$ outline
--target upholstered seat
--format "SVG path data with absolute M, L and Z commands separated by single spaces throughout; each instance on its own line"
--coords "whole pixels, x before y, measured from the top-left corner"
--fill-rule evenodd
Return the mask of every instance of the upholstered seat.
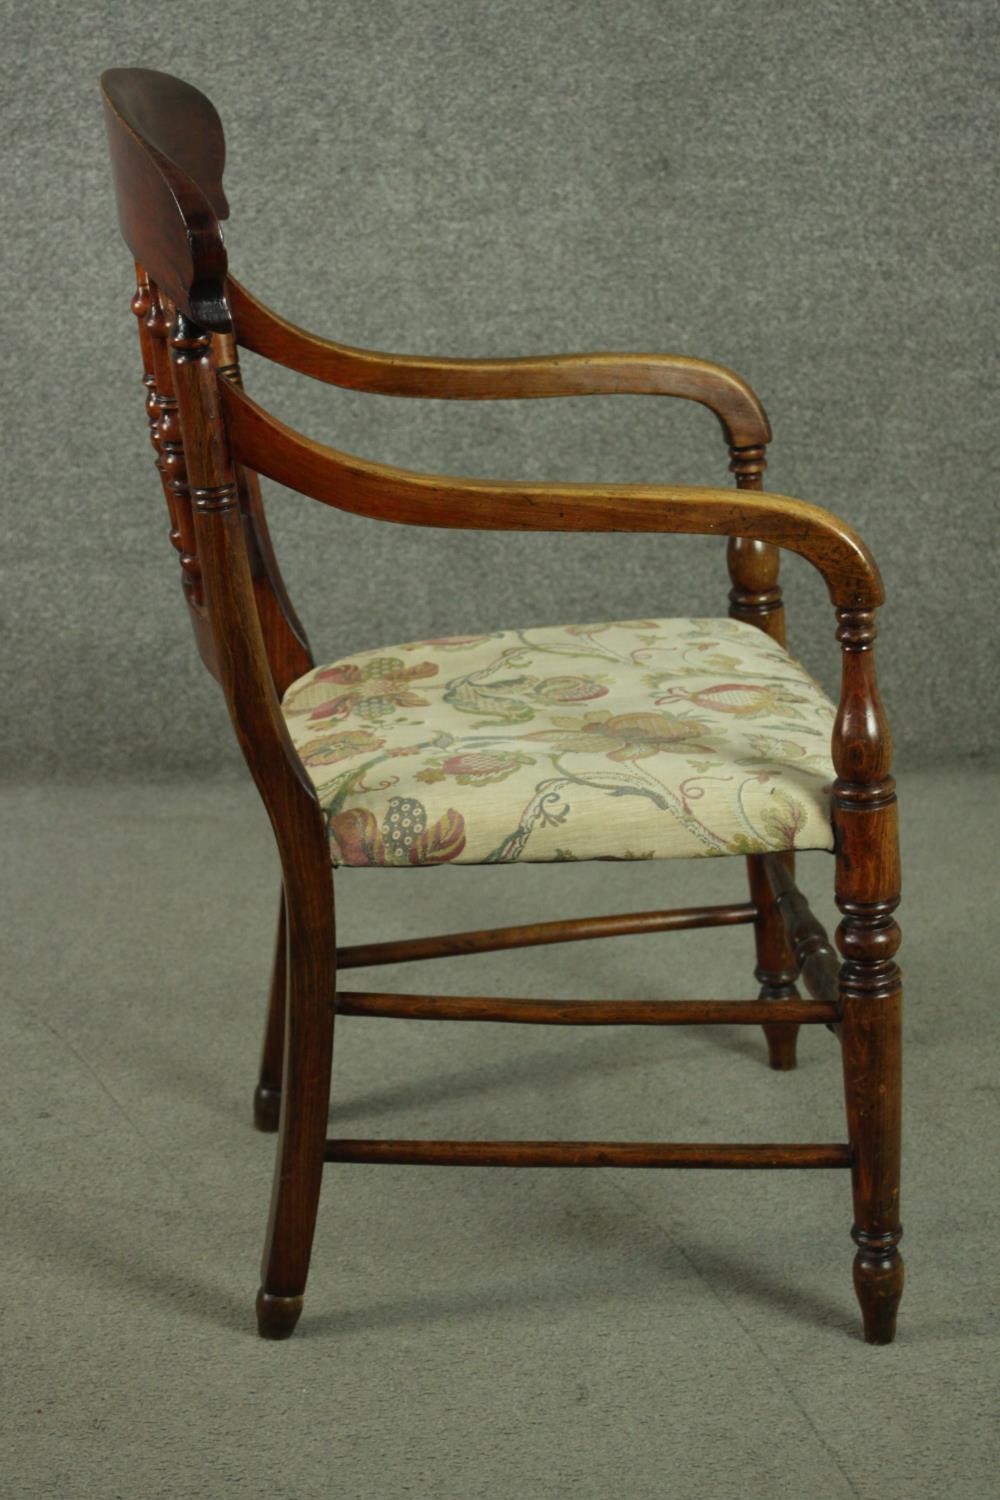
M 784 649 L 751 625 L 729 619 L 644 619 L 605 624 L 560 626 L 419 641 L 367 651 L 310 672 L 291 685 L 282 703 L 292 740 L 316 787 L 329 824 L 332 860 L 337 865 L 417 866 L 445 863 L 661 858 L 833 847 L 829 802 L 834 771 L 829 750 L 835 709 L 822 690 Z

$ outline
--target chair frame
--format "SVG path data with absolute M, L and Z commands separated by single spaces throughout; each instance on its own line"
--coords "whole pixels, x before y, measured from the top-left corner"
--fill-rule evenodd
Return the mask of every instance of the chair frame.
M 897 964 L 899 879 L 897 813 L 889 731 L 876 680 L 873 645 L 883 586 L 872 555 L 850 527 L 822 508 L 761 489 L 771 427 L 748 384 L 721 366 L 671 355 L 607 354 L 476 361 L 379 354 L 327 341 L 284 321 L 230 276 L 218 221 L 229 214 L 221 182 L 226 147 L 218 114 L 203 94 L 169 75 L 142 69 L 112 69 L 101 78 L 121 230 L 136 263 L 135 297 L 150 431 L 199 652 L 222 688 L 237 737 L 271 821 L 283 873 L 277 942 L 255 1113 L 257 1127 L 278 1132 L 273 1190 L 257 1307 L 260 1334 L 288 1338 L 302 1309 L 324 1161 L 475 1165 L 850 1169 L 853 1193 L 854 1281 L 868 1343 L 891 1342 L 904 1279 L 899 1244 L 901 985 Z M 267 530 L 257 475 L 352 513 L 405 524 L 498 530 L 719 534 L 729 538 L 730 615 L 785 641 L 778 549 L 797 551 L 821 573 L 835 609 L 843 675 L 832 741 L 838 956 L 795 882 L 792 853 L 750 856 L 748 903 L 545 923 L 337 948 L 330 856 L 323 813 L 285 727 L 280 697 L 313 663 L 307 640 L 285 590 Z M 847 1142 L 758 1144 L 326 1139 L 336 1014 L 557 1024 L 763 1025 L 772 1068 L 793 1068 L 799 1024 L 826 1024 L 842 1044 Z M 332 385 L 409 397 L 496 399 L 612 393 L 672 395 L 706 405 L 723 425 L 737 490 L 680 486 L 505 484 L 418 474 L 369 462 L 311 441 L 260 408 L 241 388 L 237 346 Z M 607 936 L 752 923 L 760 994 L 755 1001 L 548 1001 L 338 991 L 337 970 Z

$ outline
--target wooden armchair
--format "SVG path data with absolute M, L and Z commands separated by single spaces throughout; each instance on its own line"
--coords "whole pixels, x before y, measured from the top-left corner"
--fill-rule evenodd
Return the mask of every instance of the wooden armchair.
M 378 354 L 329 342 L 285 322 L 230 277 L 218 221 L 226 216 L 223 131 L 212 104 L 192 87 L 158 71 L 111 69 L 101 79 L 121 228 L 137 266 L 135 295 L 149 424 L 198 650 L 222 688 L 237 736 L 273 826 L 283 877 L 277 948 L 255 1111 L 256 1126 L 279 1133 L 257 1315 L 263 1337 L 287 1338 L 301 1313 L 324 1162 L 478 1165 L 850 1169 L 854 1208 L 854 1280 L 869 1343 L 891 1342 L 903 1283 L 898 1206 L 900 1151 L 900 1009 L 897 818 L 889 732 L 876 684 L 873 644 L 882 584 L 872 555 L 850 528 L 823 508 L 761 490 L 770 427 L 757 397 L 732 371 L 693 359 L 637 353 L 472 361 Z M 759 1144 L 326 1139 L 336 1014 L 583 1025 L 751 1024 L 764 1027 L 772 1068 L 793 1068 L 798 1026 L 825 1023 L 843 1049 L 846 1142 Z M 511 630 L 375 649 L 317 668 L 284 587 L 267 532 L 258 474 L 315 499 L 384 522 L 476 529 L 720 534 L 729 538 L 729 619 L 647 620 Z M 698 401 L 716 414 L 725 434 L 737 488 L 487 483 L 387 468 L 310 441 L 258 406 L 241 388 L 238 345 L 327 383 L 397 396 L 487 399 L 648 392 Z M 331 864 L 401 866 L 649 856 L 739 855 L 747 859 L 750 901 L 337 947 Z M 337 970 L 611 935 L 743 924 L 755 929 L 757 1000 L 548 1001 L 350 991 L 337 986 Z M 836 611 L 843 684 L 836 708 L 785 650 L 778 549 L 798 551 L 821 573 Z M 833 850 L 840 960 L 793 880 L 794 849 Z

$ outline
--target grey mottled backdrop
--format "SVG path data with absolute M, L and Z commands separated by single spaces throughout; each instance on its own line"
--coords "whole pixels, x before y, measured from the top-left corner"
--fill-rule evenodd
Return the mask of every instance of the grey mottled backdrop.
M 216 690 L 195 660 L 144 432 L 128 256 L 116 233 L 96 81 L 105 65 L 157 65 L 199 84 L 217 103 L 229 133 L 230 255 L 237 273 L 280 311 L 343 340 L 396 350 L 481 355 L 605 347 L 671 350 L 730 363 L 759 389 L 776 427 L 770 487 L 830 505 L 866 535 L 887 576 L 881 667 L 904 764 L 988 754 L 995 744 L 994 330 L 995 6 L 975 0 L 690 0 L 286 0 L 281 4 L 9 4 L 3 19 L 5 138 L 13 181 L 2 248 L 5 265 L 5 685 L 10 768 L 111 772 L 208 765 L 235 757 Z M 724 613 L 724 548 L 706 539 L 503 537 L 408 531 L 337 514 L 277 490 L 269 501 L 280 558 L 320 656 L 442 631 L 653 613 Z M 481 405 L 400 402 L 320 388 L 248 360 L 247 383 L 285 418 L 342 447 L 398 464 L 497 477 L 724 482 L 726 461 L 715 423 L 700 409 L 650 398 Z M 820 583 L 803 562 L 787 562 L 791 644 L 829 687 L 836 681 L 831 617 Z

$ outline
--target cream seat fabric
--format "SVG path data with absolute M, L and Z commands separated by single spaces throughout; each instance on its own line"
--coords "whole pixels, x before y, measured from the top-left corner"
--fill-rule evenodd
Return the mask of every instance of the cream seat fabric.
M 729 619 L 645 619 L 432 639 L 372 650 L 309 672 L 290 687 L 282 704 L 290 733 L 328 817 L 332 860 L 337 865 L 417 866 L 448 863 L 660 858 L 833 848 L 829 804 L 834 771 L 829 753 L 834 707 L 800 664 L 758 629 Z

